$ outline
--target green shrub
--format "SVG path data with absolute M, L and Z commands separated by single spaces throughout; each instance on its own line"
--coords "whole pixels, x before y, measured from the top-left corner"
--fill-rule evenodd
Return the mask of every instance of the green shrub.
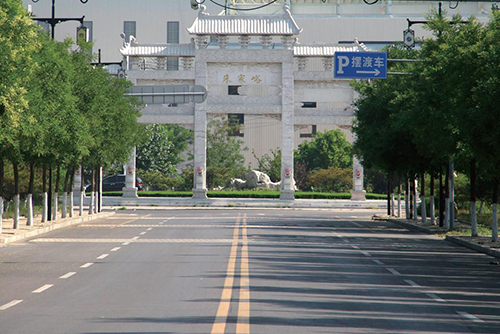
M 208 197 L 213 198 L 279 198 L 280 194 L 279 190 L 256 189 L 254 190 L 232 190 L 212 191 L 208 191 Z M 350 199 L 351 195 L 349 192 L 337 193 L 303 192 L 295 192 L 295 199 Z M 141 197 L 192 197 L 192 191 L 139 191 L 138 194 Z M 386 199 L 386 196 L 381 194 L 373 194 L 369 193 L 365 195 L 367 199 L 378 199 L 382 200 Z M 122 196 L 122 192 L 105 192 L 102 196 Z
M 138 174 L 142 178 L 144 189 L 151 191 L 160 191 L 175 190 L 180 188 L 183 184 L 183 180 L 180 176 L 176 175 L 167 175 L 159 171 L 155 170 L 146 171 L 144 170 L 138 170 Z
M 225 187 L 231 179 L 236 177 L 232 168 L 226 167 L 207 167 L 207 178 L 206 176 L 207 184 L 207 188 L 210 189 L 221 186 L 221 187 Z
M 181 178 L 182 182 L 179 185 L 177 190 L 182 191 L 192 191 L 193 187 L 194 177 L 194 170 L 193 166 L 188 166 L 183 169 L 182 170 Z
M 309 177 L 309 181 L 306 183 L 306 189 L 310 189 L 319 192 L 329 192 L 342 193 L 349 192 L 352 188 L 352 170 L 335 167 L 330 167 L 327 169 L 320 169 L 312 171 Z

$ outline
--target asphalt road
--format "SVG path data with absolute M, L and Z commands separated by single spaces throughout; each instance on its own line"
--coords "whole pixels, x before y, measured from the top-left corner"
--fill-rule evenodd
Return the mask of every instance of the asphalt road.
M 218 210 L 198 209 L 178 210 L 155 210 L 119 211 L 112 217 L 56 231 L 19 243 L 0 248 L 0 333 L 190 333 L 306 334 L 311 333 L 500 333 L 500 266 L 491 264 L 495 259 L 448 243 L 433 236 L 417 233 L 387 222 L 370 220 L 375 211 L 275 210 L 228 209 Z

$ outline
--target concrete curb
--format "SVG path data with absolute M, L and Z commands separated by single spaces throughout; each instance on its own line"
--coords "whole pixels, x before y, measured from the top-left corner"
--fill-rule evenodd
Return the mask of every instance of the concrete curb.
M 111 216 L 115 214 L 115 212 L 103 212 L 95 214 L 81 217 L 65 219 L 61 223 L 56 223 L 52 225 L 29 231 L 25 233 L 20 234 L 8 237 L 0 240 L 0 244 L 8 244 L 32 237 L 49 232 L 55 230 L 73 225 L 98 219 L 106 218 Z
M 486 247 L 468 242 L 459 238 L 452 236 L 446 236 L 446 240 L 447 240 L 454 243 L 485 254 L 498 258 L 500 258 L 500 251 L 494 250 L 488 247 Z
M 494 250 L 488 247 L 486 247 L 473 243 L 467 241 L 457 237 L 446 235 L 445 240 L 478 252 L 498 258 L 500 258 L 500 251 Z M 439 231 L 433 231 L 427 228 L 420 226 L 412 224 L 411 223 L 395 219 L 390 219 L 387 221 L 392 222 L 413 230 L 419 231 L 430 234 L 435 234 L 441 232 L 446 232 L 445 230 Z

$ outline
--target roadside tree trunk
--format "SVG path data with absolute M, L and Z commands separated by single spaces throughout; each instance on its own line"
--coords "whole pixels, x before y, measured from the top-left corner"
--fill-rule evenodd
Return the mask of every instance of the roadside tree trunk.
M 477 215 L 476 206 L 476 181 L 477 175 L 476 166 L 476 162 L 473 158 L 470 163 L 470 205 L 471 227 L 471 237 L 477 237 L 478 235 Z
M 2 158 L 0 156 L 0 233 L 2 233 L 3 225 L 3 219 L 4 205 L 4 201 L 3 196 L 4 196 L 3 192 L 4 186 L 4 162 Z
M 14 220 L 13 227 L 14 229 L 18 229 L 19 225 L 19 219 L 20 211 L 19 213 L 20 205 L 20 200 L 19 181 L 18 163 L 13 161 L 14 182 Z
M 69 207 L 69 217 L 71 217 L 72 219 L 74 212 L 74 205 L 73 190 L 74 178 L 75 168 L 73 167 L 72 166 L 69 170 L 70 174 L 69 181 L 68 187 L 69 185 L 69 202 L 70 200 Z
M 95 168 L 92 167 L 91 170 L 92 175 L 91 178 L 91 187 L 92 191 L 91 192 L 91 196 L 89 205 L 89 209 L 88 213 L 89 215 L 93 214 L 94 207 L 94 203 L 95 197 L 94 199 L 95 189 Z
M 68 185 L 70 173 L 71 171 L 69 167 L 67 167 L 66 170 L 63 187 L 63 197 L 62 208 L 62 212 L 61 214 L 62 218 L 66 218 L 67 216 L 67 209 L 68 189 Z
M 413 179 L 412 181 L 413 189 L 412 193 L 413 199 L 413 220 L 417 221 L 418 219 L 417 200 L 417 179 Z
M 434 180 L 434 174 L 430 174 L 430 216 L 431 224 L 436 225 L 435 208 L 434 188 L 435 187 Z
M 398 181 L 398 193 L 397 216 L 399 219 L 401 216 L 401 184 L 399 180 Z
M 47 185 L 46 183 L 47 171 L 44 163 L 42 171 L 42 184 L 43 198 L 43 202 L 42 215 L 41 222 L 46 222 L 47 220 L 48 202 Z
M 426 224 L 427 220 L 427 216 L 425 196 L 425 173 L 422 173 L 421 178 L 421 211 L 422 223 L 425 224 Z
M 448 165 L 444 168 L 446 168 L 445 183 L 445 223 L 445 229 L 449 229 L 450 227 L 450 210 L 449 191 L 449 183 L 450 175 Z
M 497 212 L 498 192 L 498 178 L 495 178 L 493 182 L 493 193 L 492 214 L 492 241 L 494 242 L 498 241 L 498 217 Z
M 83 205 L 85 193 L 84 176 L 84 169 L 82 165 L 81 168 L 81 174 L 80 172 L 81 182 L 80 194 L 79 203 L 79 216 L 83 216 Z
M 444 226 L 444 201 L 445 203 L 444 195 L 445 197 L 442 179 L 443 177 L 442 173 L 442 169 L 440 169 L 439 176 L 439 226 L 442 227 Z
M 60 180 L 60 168 L 58 165 L 56 173 L 56 180 L 54 189 L 53 204 L 53 212 L 52 219 L 55 220 L 57 219 L 58 209 L 58 195 Z
M 33 199 L 34 185 L 35 163 L 34 159 L 31 159 L 29 169 L 30 167 L 30 172 L 28 189 L 27 202 L 27 226 L 33 226 Z
M 405 207 L 406 219 L 410 219 L 410 204 L 409 197 L 410 199 L 409 183 L 409 179 L 405 180 Z
M 387 215 L 390 216 L 391 216 L 391 179 L 391 175 L 389 172 L 387 175 Z

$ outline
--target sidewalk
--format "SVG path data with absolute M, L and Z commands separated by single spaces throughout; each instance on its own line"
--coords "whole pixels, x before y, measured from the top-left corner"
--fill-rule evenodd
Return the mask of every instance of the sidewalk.
M 41 222 L 41 216 L 34 217 L 34 225 L 30 227 L 26 225 L 27 220 L 25 217 L 21 217 L 19 221 L 19 229 L 13 229 L 13 219 L 3 219 L 2 224 L 2 233 L 0 233 L 0 244 L 7 244 L 29 238 L 58 229 L 69 226 L 97 219 L 106 218 L 114 214 L 114 212 L 103 212 L 90 215 L 86 212 L 84 212 L 83 216 L 78 216 L 78 212 L 76 209 L 73 218 L 69 218 L 62 219 L 59 213 L 57 220 Z
M 398 224 L 410 229 L 416 230 L 430 234 L 440 234 L 445 235 L 445 240 L 446 240 L 473 250 L 498 258 L 500 258 L 500 241 L 494 242 L 491 241 L 491 236 L 481 236 L 477 237 L 465 236 L 455 236 L 447 235 L 447 230 L 437 225 L 431 225 L 429 220 L 425 225 L 419 220 L 417 221 L 398 218 L 392 218 L 386 215 L 387 220 Z M 457 221 L 455 223 L 455 227 L 464 228 L 470 228 L 470 224 Z

